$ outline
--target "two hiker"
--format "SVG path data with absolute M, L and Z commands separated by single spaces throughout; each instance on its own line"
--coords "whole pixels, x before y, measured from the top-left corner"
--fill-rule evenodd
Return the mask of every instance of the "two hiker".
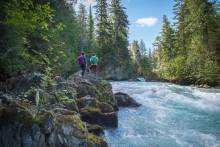
M 81 54 L 78 58 L 78 64 L 80 65 L 82 72 L 82 77 L 84 77 L 85 71 L 87 67 L 87 59 L 85 55 L 85 53 L 81 53 Z M 90 69 L 92 72 L 96 74 L 97 70 L 97 66 L 98 58 L 97 59 L 96 54 L 93 54 L 91 58 L 90 59 L 91 64 Z

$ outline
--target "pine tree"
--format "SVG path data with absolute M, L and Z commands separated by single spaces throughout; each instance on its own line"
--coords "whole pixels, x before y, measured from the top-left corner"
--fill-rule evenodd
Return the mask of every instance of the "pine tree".
M 126 65 L 129 61 L 128 56 L 128 19 L 124 9 L 121 5 L 121 0 L 112 0 L 111 2 L 110 13 L 111 11 L 112 29 L 111 31 L 112 33 L 113 46 L 115 61 L 119 61 L 118 62 L 117 64 L 120 66 L 121 65 L 127 66 Z M 126 60 L 127 58 L 128 60 Z
M 92 6 L 90 5 L 89 11 L 88 26 L 88 48 L 89 52 L 93 52 L 92 51 L 94 52 L 94 49 L 95 45 L 94 47 L 95 41 L 94 27 L 94 23 L 92 11 Z
M 108 7 L 107 0 L 97 0 L 96 12 L 97 26 L 97 41 L 99 49 L 99 58 L 100 56 L 102 63 L 101 61 L 102 66 L 106 65 L 110 63 L 110 61 L 113 61 L 113 52 L 111 46 L 112 40 L 111 42 L 110 25 L 109 20 L 107 12 Z
M 143 57 L 147 55 L 147 50 L 145 44 L 143 40 L 141 40 L 139 44 L 141 57 Z
M 187 29 L 188 22 L 188 18 L 187 20 L 189 14 L 187 8 L 186 9 L 186 4 L 185 0 L 175 0 L 175 4 L 173 9 L 174 11 L 174 22 L 175 20 L 174 26 L 176 30 L 175 35 L 175 44 L 176 52 L 179 54 L 186 54 L 187 47 L 186 46 L 188 37 L 186 37 L 191 35 L 189 34 L 191 34 L 189 29 Z
M 82 2 L 79 6 L 78 19 L 79 17 L 80 31 L 81 31 L 80 34 L 80 45 L 79 49 L 80 47 L 80 52 L 85 51 L 87 51 L 87 45 L 88 47 L 87 39 L 86 34 L 87 36 L 86 32 L 87 26 L 87 13 L 85 5 L 83 5 Z
M 218 66 L 217 57 L 216 57 L 214 52 L 213 47 L 211 44 L 211 40 L 213 40 L 216 32 L 215 30 L 217 26 L 217 23 L 215 18 L 216 14 L 214 7 L 215 3 L 211 2 L 207 0 L 202 0 L 192 1 L 186 0 L 189 11 L 190 12 L 189 21 L 190 26 L 193 31 L 191 37 L 190 36 L 191 41 L 188 45 L 189 50 L 188 51 L 189 56 L 188 57 L 187 62 L 186 60 L 190 73 L 190 78 L 191 76 L 194 81 L 201 83 L 199 82 L 209 82 L 207 81 L 214 82 L 218 77 L 218 71 L 219 73 Z
M 133 62 L 133 64 L 138 65 L 136 66 L 140 66 L 140 62 L 141 56 L 140 49 L 138 41 L 134 40 L 131 44 L 129 48 L 130 55 Z
M 170 22 L 169 22 L 167 17 L 164 14 L 163 21 L 163 27 L 161 36 L 162 38 L 161 46 L 163 54 L 163 58 L 165 62 L 170 60 L 173 56 L 174 58 L 175 53 L 174 44 L 174 33 L 172 28 L 171 27 Z
M 159 40 L 156 44 L 157 47 L 154 53 L 154 60 L 156 56 L 157 68 L 161 77 L 166 79 L 173 80 L 182 80 L 190 82 L 199 83 L 208 83 L 212 84 L 219 80 L 219 76 L 218 76 L 220 72 L 219 55 L 216 51 L 220 48 L 217 39 L 219 35 L 216 30 L 219 28 L 218 15 L 218 9 L 215 1 L 203 0 L 175 0 L 174 10 L 175 18 L 175 25 L 174 23 L 175 32 L 173 31 L 167 18 L 164 16 L 164 21 L 163 28 L 161 36 Z

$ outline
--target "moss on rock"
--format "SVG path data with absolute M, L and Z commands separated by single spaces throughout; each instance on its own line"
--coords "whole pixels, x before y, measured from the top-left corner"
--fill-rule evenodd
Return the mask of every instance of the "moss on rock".
M 114 112 L 114 110 L 112 106 L 107 103 L 103 102 L 100 102 L 98 106 L 100 108 L 101 112 L 106 113 Z
M 104 128 L 99 125 L 89 124 L 87 124 L 87 128 L 89 133 L 92 133 L 99 136 L 102 134 L 104 134 L 104 130 L 103 132 Z
M 57 115 L 57 117 L 56 117 L 59 122 L 62 123 L 71 123 L 71 124 L 76 126 L 78 128 L 82 130 L 86 129 L 85 128 L 85 125 L 84 124 L 78 115 L 59 115 L 61 114 Z
M 102 137 L 97 136 L 91 133 L 89 133 L 88 136 L 89 146 L 95 146 L 93 145 L 100 147 L 107 147 L 107 144 Z
M 111 127 L 117 127 L 118 125 L 117 113 L 113 112 L 109 113 L 105 113 L 101 112 L 102 111 L 98 108 L 88 107 L 89 108 L 84 108 L 80 110 L 81 118 L 82 120 L 92 124 L 97 124 L 102 126 Z
M 97 107 L 98 106 L 98 102 L 95 98 L 88 96 L 84 97 L 83 97 L 76 100 L 77 105 L 79 109 L 81 109 L 87 107 Z
M 31 113 L 27 111 L 27 109 L 25 105 L 18 104 L 14 102 L 13 103 L 9 103 L 11 104 L 7 106 L 2 105 L 1 108 L 1 119 L 0 117 L 1 123 L 5 124 L 10 123 L 15 123 L 15 122 L 24 124 L 24 125 L 28 126 L 32 125 L 33 121 L 33 117 Z M 27 105 L 29 106 L 28 103 Z
M 63 104 L 66 109 L 73 111 L 79 112 L 79 111 L 76 101 L 73 99 L 69 99 L 67 100 L 62 102 L 61 104 Z
M 39 113 L 34 117 L 34 122 L 40 125 L 41 125 L 47 121 L 49 119 L 54 117 L 54 114 L 50 111 L 48 111 L 44 112 L 46 111 Z

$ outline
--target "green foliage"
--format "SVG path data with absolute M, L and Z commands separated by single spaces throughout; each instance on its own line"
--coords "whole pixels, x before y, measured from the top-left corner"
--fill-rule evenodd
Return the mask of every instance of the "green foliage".
M 93 52 L 97 52 L 97 45 L 95 37 L 96 37 L 95 35 L 94 20 L 92 12 L 92 6 L 90 6 L 89 11 L 89 16 L 87 24 L 88 22 L 88 31 L 87 29 L 88 35 L 88 49 L 87 51 L 89 55 L 92 55 Z
M 0 3 L 0 26 L 1 33 L 0 40 L 1 41 L 0 48 L 1 48 L 0 55 L 0 68 L 2 72 L 0 74 L 0 80 L 5 80 L 5 78 L 29 72 L 41 72 L 47 74 L 48 67 L 53 74 L 46 77 L 59 75 L 65 77 L 78 70 L 79 67 L 76 63 L 77 56 L 83 51 L 89 56 L 94 52 L 96 52 L 100 60 L 100 65 L 103 70 L 109 65 L 113 65 L 119 67 L 129 68 L 131 63 L 130 63 L 127 46 L 128 44 L 128 19 L 120 0 L 113 0 L 109 6 L 106 0 L 98 0 L 96 8 L 96 22 L 94 22 L 92 7 L 90 5 L 89 16 L 87 13 L 87 7 L 81 4 L 80 5 L 77 13 L 68 1 L 52 0 L 39 1 L 29 0 L 10 0 L 12 1 L 2 0 Z
M 111 42 L 112 42 L 111 38 L 110 27 L 110 21 L 109 19 L 107 10 L 108 8 L 107 0 L 97 0 L 96 12 L 97 24 L 97 38 L 98 50 L 98 54 L 100 58 L 101 62 L 102 60 L 101 66 L 107 65 L 110 62 L 108 61 L 113 61 L 113 51 L 111 47 Z
M 89 146 L 94 146 L 94 144 L 98 146 L 106 146 L 106 144 L 102 138 L 91 133 L 89 133 L 88 136 Z
M 111 14 L 110 15 L 112 27 L 111 27 L 112 45 L 113 54 L 114 58 L 113 59 L 117 62 L 115 63 L 118 67 L 123 66 L 126 68 L 128 67 L 128 64 L 130 61 L 128 57 L 129 57 L 129 53 L 127 48 L 128 44 L 128 17 L 125 12 L 124 8 L 122 7 L 121 0 L 112 0 L 111 3 L 110 10 Z
M 7 75 L 11 76 L 26 72 L 30 72 L 37 71 L 44 72 L 48 66 L 57 74 L 65 76 L 72 72 L 76 67 L 75 61 L 76 55 L 76 49 L 78 46 L 78 24 L 74 15 L 74 10 L 70 7 L 65 7 L 68 5 L 66 2 L 61 4 L 55 1 L 39 2 L 31 0 L 7 1 L 3 0 L 1 3 L 1 13 L 6 14 L 0 16 L 1 30 L 2 34 L 0 38 L 1 42 L 0 61 L 0 69 L 3 71 L 0 76 Z
M 164 17 L 164 23 L 162 33 L 155 43 L 155 48 L 154 57 L 156 62 L 157 62 L 155 71 L 156 70 L 162 79 L 185 81 L 189 83 L 204 83 L 214 85 L 218 84 L 220 76 L 220 64 L 219 60 L 220 55 L 218 51 L 216 51 L 220 49 L 218 44 L 216 44 L 216 39 L 219 38 L 219 32 L 218 28 L 220 27 L 219 20 L 219 9 L 217 6 L 216 2 L 212 2 L 207 0 L 198 0 L 194 1 L 190 0 L 175 0 L 174 12 L 175 16 L 175 31 L 174 33 L 166 17 Z
M 131 44 L 129 48 L 129 54 L 131 58 L 132 63 L 133 75 L 144 76 L 149 77 L 152 71 L 153 66 L 151 57 L 151 53 L 148 53 L 148 56 L 147 54 L 147 50 L 143 41 L 141 39 L 140 44 L 138 41 L 134 40 Z
M 3 26 L 3 33 L 1 37 L 2 44 L 1 45 L 2 50 L 0 52 L 1 56 L 0 61 L 1 69 L 3 69 L 3 73 L 10 74 L 12 75 L 23 70 L 27 70 L 35 68 L 30 64 L 36 61 L 35 60 L 31 53 L 34 48 L 31 48 L 30 41 L 31 43 L 31 37 L 38 32 L 44 32 L 48 30 L 48 24 L 53 22 L 50 18 L 53 16 L 53 10 L 49 8 L 49 4 L 38 5 L 38 4 L 35 5 L 32 0 L 25 1 L 19 0 L 21 1 L 11 1 L 9 2 L 3 1 L 3 5 L 1 11 L 6 14 L 0 18 L 1 25 Z M 44 34 L 40 34 L 43 42 Z M 41 59 L 42 62 L 45 61 Z M 26 64 L 29 63 L 29 66 Z

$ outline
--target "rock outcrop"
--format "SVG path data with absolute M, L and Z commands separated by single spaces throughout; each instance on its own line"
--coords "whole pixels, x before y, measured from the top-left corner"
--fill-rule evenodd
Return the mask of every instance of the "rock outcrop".
M 138 103 L 131 97 L 127 94 L 120 92 L 117 93 L 115 93 L 115 97 L 117 101 L 118 106 L 121 107 L 138 107 L 141 105 Z
M 101 112 L 101 110 L 97 108 L 92 108 L 93 107 L 89 108 L 85 108 L 80 110 L 80 112 L 82 120 L 92 124 L 97 124 L 102 126 L 111 127 L 117 127 L 118 125 L 118 119 L 117 114 L 116 112 L 112 112 L 106 113 Z
M 102 102 L 111 105 L 114 109 L 116 111 L 118 110 L 117 103 L 117 102 L 112 91 L 112 87 L 110 83 L 97 77 L 93 77 L 95 76 L 91 74 L 87 74 L 84 78 L 81 77 L 80 72 L 77 73 L 69 77 L 68 82 L 68 83 L 72 83 L 73 82 L 77 85 L 76 90 L 77 88 L 77 97 L 80 98 L 87 96 L 95 97 L 99 102 Z
M 64 146 L 68 147 L 75 146 L 85 146 L 90 143 L 87 140 L 87 129 L 77 114 L 68 110 L 58 111 L 57 112 L 53 111 L 46 111 L 46 110 L 36 113 L 38 108 L 32 105 L 28 105 L 25 103 L 16 103 L 13 101 L 6 101 L 3 103 L 1 103 L 0 116 L 0 143 L 2 147 L 55 147 Z M 61 113 L 65 111 L 65 113 Z
M 78 97 L 76 101 L 83 121 L 93 124 L 97 124 L 106 127 L 117 127 L 118 125 L 118 119 L 116 111 L 118 110 L 117 103 L 113 94 L 111 84 L 106 81 L 100 79 L 93 76 L 89 74 L 90 75 L 85 76 L 85 78 L 81 78 L 81 77 L 80 73 L 75 73 L 77 74 L 71 76 L 68 80 L 70 82 L 75 82 L 77 86 L 76 88 L 77 90 L 77 97 Z
M 37 146 L 46 147 L 78 147 L 83 146 L 105 147 L 107 145 L 101 135 L 103 134 L 103 127 L 117 127 L 118 123 L 117 113 L 118 107 L 110 83 L 107 82 L 88 74 L 85 78 L 82 78 L 79 73 L 77 73 L 66 80 L 61 77 L 56 77 L 45 82 L 45 75 L 38 73 L 34 73 L 12 78 L 1 84 L 0 101 L 0 145 L 3 147 L 39 147 Z

